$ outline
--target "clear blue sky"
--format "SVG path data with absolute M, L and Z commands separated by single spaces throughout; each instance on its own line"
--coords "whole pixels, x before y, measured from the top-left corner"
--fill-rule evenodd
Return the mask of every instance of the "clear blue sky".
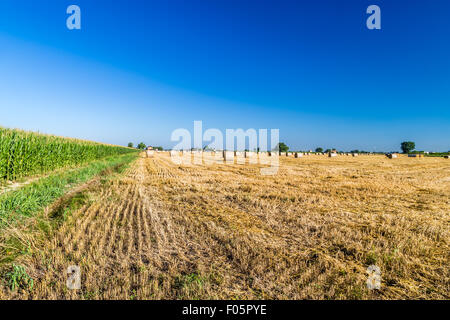
M 450 1 L 379 0 L 313 1 L 216 0 L 162 1 L 0 0 L 0 125 L 118 144 L 143 141 L 148 144 L 171 147 L 170 133 L 180 127 L 192 130 L 194 120 L 202 120 L 205 128 L 280 128 L 280 138 L 293 149 L 327 148 L 397 151 L 402 140 L 414 140 L 419 150 L 450 150 Z M 73 3 L 79 5 L 82 13 L 82 30 L 72 32 L 66 28 L 66 8 Z M 373 3 L 381 7 L 382 30 L 366 29 L 366 8 Z

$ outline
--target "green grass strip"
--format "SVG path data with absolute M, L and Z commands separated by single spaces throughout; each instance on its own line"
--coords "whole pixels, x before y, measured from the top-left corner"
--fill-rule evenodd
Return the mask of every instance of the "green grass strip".
M 18 220 L 33 216 L 36 213 L 42 210 L 62 196 L 71 189 L 79 185 L 88 181 L 106 169 L 128 164 L 136 158 L 137 154 L 133 153 L 120 156 L 115 156 L 92 162 L 84 167 L 70 170 L 43 178 L 21 188 L 13 191 L 8 192 L 0 196 L 0 230 L 5 223 L 11 224 Z

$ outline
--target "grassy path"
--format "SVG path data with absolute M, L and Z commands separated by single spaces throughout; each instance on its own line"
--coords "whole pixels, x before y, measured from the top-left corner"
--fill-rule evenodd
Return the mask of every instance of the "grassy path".
M 51 229 L 53 225 L 60 223 L 65 219 L 64 212 L 60 216 L 56 216 L 55 211 L 52 218 L 46 216 L 49 208 L 47 207 L 68 193 L 69 194 L 103 173 L 115 171 L 122 169 L 128 164 L 136 158 L 135 154 L 110 157 L 101 160 L 95 161 L 85 166 L 62 171 L 60 170 L 54 174 L 36 179 L 17 189 L 8 191 L 0 196 L 0 263 L 14 260 L 15 257 L 20 254 L 24 246 L 30 246 L 22 242 L 28 242 L 28 240 L 19 239 L 15 236 L 11 237 L 11 231 L 16 234 L 28 238 L 27 233 L 32 229 Z

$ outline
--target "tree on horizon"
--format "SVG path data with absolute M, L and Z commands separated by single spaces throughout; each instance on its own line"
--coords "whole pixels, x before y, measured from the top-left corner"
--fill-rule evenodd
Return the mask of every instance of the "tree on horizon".
M 406 141 L 401 143 L 401 148 L 404 154 L 405 153 L 409 153 L 415 149 L 415 143 L 411 141 Z

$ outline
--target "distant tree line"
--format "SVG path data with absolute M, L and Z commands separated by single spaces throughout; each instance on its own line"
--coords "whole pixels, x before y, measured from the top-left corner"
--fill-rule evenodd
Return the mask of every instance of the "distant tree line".
M 415 147 L 415 142 L 411 141 L 403 141 L 400 145 L 402 152 L 406 154 L 411 153 L 425 153 L 422 151 L 415 151 L 416 145 Z M 279 152 L 287 152 L 291 149 L 284 142 L 280 142 L 273 150 L 279 150 Z M 317 147 L 315 150 L 316 153 L 327 153 L 337 150 L 333 148 L 329 148 L 325 149 L 321 147 Z M 376 153 L 383 154 L 387 152 L 371 152 L 362 150 L 354 149 L 348 153 Z M 136 148 L 144 151 L 147 147 L 145 143 L 140 142 Z M 156 146 L 152 148 L 155 150 L 164 151 L 163 147 L 159 146 Z M 430 153 L 430 155 L 434 154 L 437 155 L 446 154 L 450 154 L 450 150 L 446 153 Z M 131 142 L 129 142 L 128 145 L 129 148 L 133 148 L 134 144 Z M 210 149 L 206 147 L 202 150 L 207 151 Z M 258 147 L 257 149 L 258 153 L 260 151 Z M 343 151 L 336 151 L 339 152 L 345 152 Z M 395 151 L 389 153 L 395 153 Z

